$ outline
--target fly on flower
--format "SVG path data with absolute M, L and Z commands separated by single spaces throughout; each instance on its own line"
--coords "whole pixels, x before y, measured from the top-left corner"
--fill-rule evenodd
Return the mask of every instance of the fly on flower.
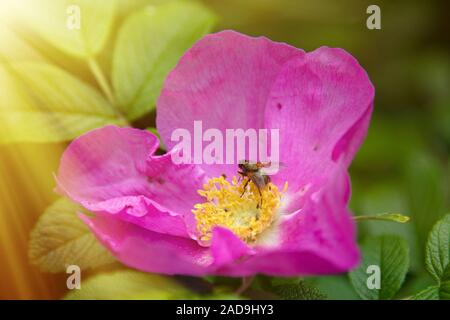
M 240 170 L 238 174 L 245 179 L 243 190 L 241 198 L 247 190 L 247 185 L 251 182 L 255 185 L 259 193 L 260 201 L 257 208 L 261 208 L 263 199 L 261 189 L 266 187 L 266 186 L 270 181 L 270 176 L 261 169 L 270 167 L 273 164 L 270 162 L 255 162 L 253 163 L 248 160 L 244 160 L 239 162 L 238 166 Z

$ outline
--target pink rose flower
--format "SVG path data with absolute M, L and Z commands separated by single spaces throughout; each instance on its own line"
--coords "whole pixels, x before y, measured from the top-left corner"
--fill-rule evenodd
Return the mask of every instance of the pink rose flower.
M 147 131 L 109 126 L 92 131 L 73 141 L 62 156 L 57 181 L 61 192 L 90 211 L 94 216 L 80 215 L 96 236 L 123 264 L 143 271 L 168 274 L 246 276 L 258 273 L 283 276 L 323 274 L 343 272 L 355 267 L 360 260 L 355 238 L 355 227 L 347 206 L 350 195 L 350 184 L 347 169 L 366 134 L 373 107 L 374 89 L 366 73 L 354 58 L 342 49 L 323 47 L 309 53 L 282 43 L 273 42 L 263 37 L 253 38 L 231 31 L 223 31 L 203 38 L 185 54 L 167 78 L 157 105 L 157 127 L 169 152 L 161 156 L 153 155 L 158 147 L 158 138 Z M 185 128 L 193 134 L 193 121 L 202 120 L 203 129 L 216 128 L 222 131 L 230 128 L 279 129 L 280 159 L 284 166 L 263 190 L 263 205 L 259 206 L 254 184 L 242 197 L 243 185 L 236 180 L 238 164 L 175 164 L 171 159 L 175 142 L 171 141 L 171 133 L 178 128 Z

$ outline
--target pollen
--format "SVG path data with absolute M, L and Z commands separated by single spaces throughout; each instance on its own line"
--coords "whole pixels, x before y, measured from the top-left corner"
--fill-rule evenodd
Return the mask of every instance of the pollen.
M 198 193 L 205 198 L 205 203 L 200 203 L 195 205 L 192 211 L 195 216 L 197 223 L 197 230 L 200 235 L 199 240 L 206 244 L 212 239 L 212 231 L 215 226 L 221 226 L 229 229 L 242 240 L 248 243 L 254 243 L 260 234 L 270 226 L 274 220 L 278 209 L 280 207 L 282 194 L 287 190 L 287 182 L 281 193 L 275 185 L 270 182 L 260 189 L 261 195 L 256 185 L 251 181 L 247 184 L 245 192 L 246 178 L 239 182 L 235 175 L 229 183 L 223 176 L 209 179 Z

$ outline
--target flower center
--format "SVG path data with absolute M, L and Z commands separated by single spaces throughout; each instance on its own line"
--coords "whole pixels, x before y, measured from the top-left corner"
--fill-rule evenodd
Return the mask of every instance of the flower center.
M 210 242 L 212 235 L 212 229 L 216 226 L 221 226 L 229 229 L 242 240 L 248 243 L 252 243 L 256 241 L 258 235 L 270 226 L 281 203 L 281 197 L 288 187 L 286 182 L 284 189 L 281 193 L 276 186 L 270 182 L 260 189 L 250 180 L 246 187 L 247 177 L 240 183 L 234 175 L 231 184 L 222 176 L 216 178 L 212 178 L 203 186 L 203 190 L 198 190 L 199 194 L 207 199 L 206 201 L 195 205 L 192 211 L 195 216 L 197 223 L 197 229 L 200 234 L 199 239 L 203 242 Z

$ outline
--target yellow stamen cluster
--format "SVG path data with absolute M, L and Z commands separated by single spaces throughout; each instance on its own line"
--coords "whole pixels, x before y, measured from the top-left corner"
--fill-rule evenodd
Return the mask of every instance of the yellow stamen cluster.
M 206 243 L 211 240 L 212 234 L 212 229 L 216 226 L 222 226 L 228 228 L 241 239 L 248 243 L 256 242 L 257 236 L 270 226 L 280 205 L 282 192 L 273 184 L 269 183 L 261 189 L 262 199 L 261 198 L 257 186 L 250 181 L 245 192 L 243 192 L 246 179 L 240 182 L 234 176 L 230 184 L 223 176 L 215 178 L 211 178 L 198 193 L 207 199 L 204 203 L 196 204 L 192 210 L 197 221 L 197 229 L 200 234 L 200 240 Z M 287 183 L 285 187 L 284 193 L 287 187 Z

